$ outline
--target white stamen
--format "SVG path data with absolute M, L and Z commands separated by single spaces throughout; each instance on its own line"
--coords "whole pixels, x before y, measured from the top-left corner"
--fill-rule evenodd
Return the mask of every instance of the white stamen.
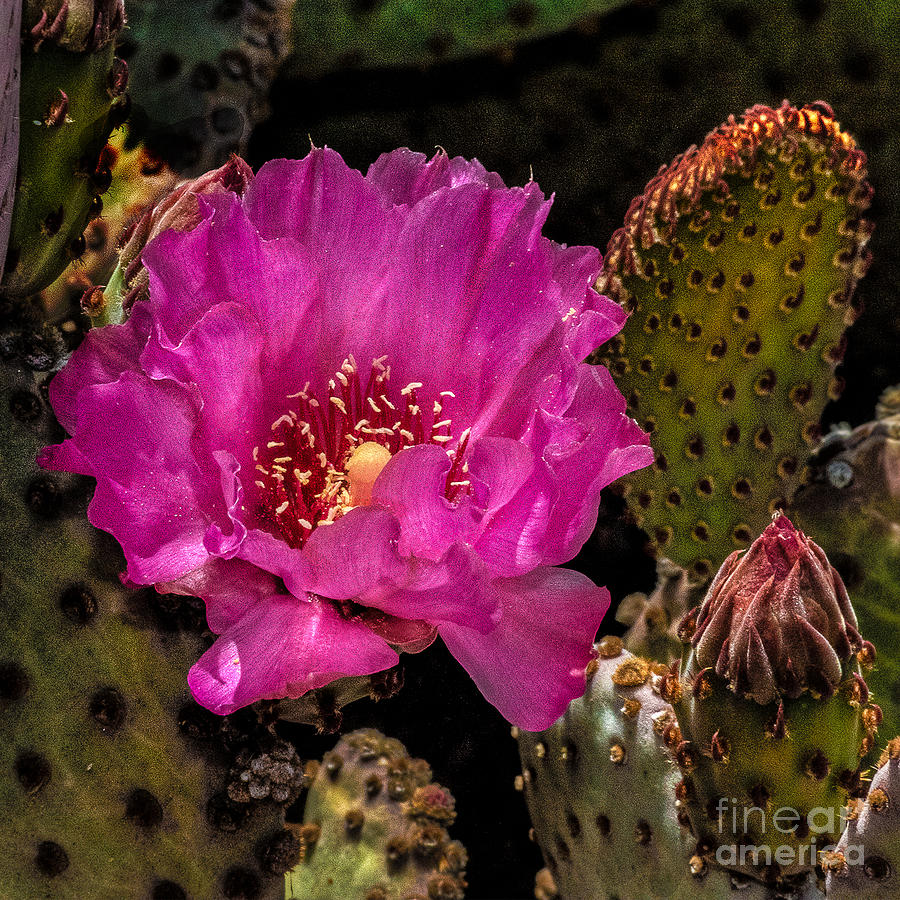
M 290 504 L 288 500 L 286 500 L 276 508 L 275 513 L 280 516 L 283 513 L 288 509 Z
M 423 383 L 417 382 L 410 382 L 406 387 L 401 390 L 401 395 L 405 396 L 409 394 L 418 389 L 423 387 Z

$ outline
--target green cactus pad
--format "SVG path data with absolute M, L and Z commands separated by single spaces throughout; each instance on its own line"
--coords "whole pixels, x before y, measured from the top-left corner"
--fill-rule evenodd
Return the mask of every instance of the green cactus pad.
M 276 752 L 269 733 L 256 724 L 256 716 L 219 718 L 193 704 L 185 687 L 186 669 L 202 650 L 203 610 L 195 601 L 124 589 L 117 576 L 125 564 L 114 542 L 85 521 L 88 480 L 42 472 L 33 464 L 37 450 L 60 435 L 44 398 L 46 372 L 58 363 L 59 339 L 52 333 L 9 328 L 9 302 L 1 311 L 8 326 L 0 335 L 0 558 L 0 806 L 3 810 L 0 897 L 69 900 L 273 898 L 282 895 L 282 874 L 295 860 L 267 853 L 284 835 L 282 805 L 233 799 L 225 778 L 231 766 L 238 781 L 244 765 L 269 777 L 267 796 L 274 796 L 271 773 L 264 751 Z M 292 758 L 292 779 L 279 769 L 287 803 L 303 776 Z
M 466 852 L 458 842 L 450 841 L 445 827 L 455 819 L 454 800 L 447 790 L 431 782 L 431 770 L 423 760 L 411 759 L 402 744 L 371 729 L 347 734 L 323 760 L 307 797 L 303 824 L 299 829 L 302 851 L 302 862 L 287 875 L 286 900 L 405 900 L 416 896 L 433 900 L 463 900 Z
M 701 600 L 699 585 L 691 581 L 687 572 L 667 559 L 661 558 L 657 564 L 657 583 L 652 593 L 635 592 L 623 598 L 616 610 L 616 620 L 629 627 L 623 638 L 624 647 L 632 653 L 668 664 L 680 658 L 682 650 L 682 645 L 677 633 L 678 624 L 683 616 Z
M 74 53 L 46 41 L 37 50 L 27 44 L 22 49 L 22 75 L 20 99 L 21 126 L 17 191 L 1 292 L 17 298 L 35 293 L 54 281 L 72 260 L 81 256 L 85 249 L 84 230 L 88 220 L 98 215 L 102 207 L 100 196 L 109 186 L 110 170 L 102 151 L 113 128 L 120 124 L 125 111 L 124 69 L 115 61 L 113 43 L 89 53 Z
M 857 316 L 851 292 L 869 262 L 865 247 L 871 228 L 860 216 L 870 199 L 863 156 L 823 103 L 797 110 L 786 104 L 778 109 L 754 106 L 738 124 L 733 118 L 658 174 L 629 208 L 625 226 L 612 237 L 597 288 L 617 299 L 632 313 L 622 332 L 597 354 L 610 368 L 635 417 L 651 432 L 657 462 L 623 481 L 631 510 L 658 548 L 698 579 L 707 579 L 735 547 L 744 547 L 764 527 L 774 509 L 783 506 L 802 479 L 804 459 L 819 437 L 819 419 L 826 402 L 840 394 L 841 384 L 831 373 L 843 354 L 843 331 Z
M 713 900 L 745 897 L 746 879 L 736 879 L 712 866 L 676 811 L 674 796 L 680 777 L 665 746 L 679 743 L 679 730 L 672 707 L 659 696 L 660 672 L 654 673 L 650 663 L 623 650 L 618 638 L 604 638 L 597 646 L 599 657 L 590 665 L 586 696 L 572 702 L 563 717 L 544 733 L 529 733 L 516 730 L 523 767 L 522 783 L 537 839 L 564 900 Z
M 827 700 L 809 695 L 762 705 L 731 693 L 725 680 L 708 669 L 694 674 L 689 661 L 683 671 L 681 684 L 668 684 L 684 738 L 674 754 L 684 776 L 680 795 L 697 835 L 715 848 L 715 857 L 720 864 L 760 877 L 773 879 L 813 870 L 817 851 L 835 842 L 843 829 L 842 810 L 848 798 L 863 791 L 861 775 L 865 768 L 865 758 L 873 745 L 870 713 L 859 700 L 852 674 L 833 697 Z
M 874 700 L 884 712 L 882 734 L 900 733 L 900 543 L 896 526 L 900 519 L 900 418 L 895 413 L 852 430 L 832 431 L 808 461 L 811 477 L 795 496 L 791 516 L 819 542 L 842 576 L 857 615 L 861 633 L 877 638 L 877 657 L 865 676 Z
M 378 68 L 392 66 L 422 66 L 490 51 L 509 51 L 517 44 L 565 29 L 624 5 L 624 0 L 485 0 L 475 5 L 461 0 L 361 2 L 350 0 L 296 0 L 293 10 L 294 53 L 288 64 L 290 73 L 314 76 L 339 68 Z

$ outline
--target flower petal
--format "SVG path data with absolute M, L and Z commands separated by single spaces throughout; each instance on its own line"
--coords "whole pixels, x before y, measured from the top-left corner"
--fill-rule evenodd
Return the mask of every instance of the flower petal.
M 463 495 L 455 505 L 446 500 L 446 479 L 451 467 L 451 462 L 446 452 L 436 445 L 419 445 L 402 450 L 389 460 L 374 483 L 372 491 L 372 504 L 389 508 L 400 522 L 399 553 L 404 556 L 419 556 L 433 560 L 440 559 L 453 542 L 474 538 L 476 525 L 475 513 L 467 496 Z
M 206 603 L 207 623 L 213 632 L 222 633 L 235 624 L 255 605 L 279 593 L 279 583 L 276 576 L 240 559 L 211 558 L 198 568 L 171 582 L 157 583 L 156 588 L 158 592 L 200 597 Z
M 343 620 L 329 603 L 301 601 L 289 596 L 271 596 L 262 604 L 257 605 L 220 637 L 189 671 L 188 683 L 197 701 L 215 713 L 223 715 L 261 699 L 290 697 L 294 698 L 345 675 L 366 675 L 389 668 L 399 662 L 396 652 L 364 626 Z
M 81 412 L 75 435 L 68 443 L 93 464 L 98 483 L 87 514 L 92 524 L 113 534 L 122 546 L 128 563 L 128 579 L 143 584 L 172 580 L 198 567 L 208 557 L 203 542 L 210 521 L 227 522 L 227 513 L 219 484 L 218 466 L 201 469 L 191 451 L 191 440 L 196 420 L 196 409 L 186 391 L 172 382 L 156 382 L 127 370 L 116 382 L 83 388 L 80 396 Z M 129 453 L 122 453 L 122 438 L 129 442 Z M 44 463 L 58 465 L 58 458 Z
M 357 598 L 359 602 L 394 616 L 406 619 L 422 619 L 432 623 L 456 623 L 483 633 L 491 630 L 495 623 L 497 601 L 489 586 L 484 565 L 470 549 L 458 544 L 450 548 L 444 559 L 437 563 L 421 559 L 412 560 L 406 583 L 381 590 L 376 588 Z
M 533 447 L 544 447 L 544 458 L 552 471 L 553 482 L 559 486 L 559 493 L 549 517 L 542 554 L 542 564 L 554 565 L 567 562 L 577 554 L 595 526 L 601 490 L 623 475 L 651 464 L 654 458 L 649 438 L 625 412 L 625 402 L 605 368 L 585 366 L 581 370 L 576 394 L 564 417 L 540 416 L 529 439 Z
M 499 579 L 492 584 L 501 614 L 496 626 L 488 635 L 454 624 L 441 624 L 438 631 L 451 652 L 469 673 L 485 697 L 513 724 L 530 731 L 545 730 L 562 714 L 569 702 L 584 692 L 584 670 L 591 657 L 592 643 L 609 602 L 609 595 L 605 588 L 597 587 L 581 574 L 563 569 L 542 568 L 515 579 Z
M 302 550 L 312 572 L 305 590 L 336 600 L 348 600 L 380 586 L 392 584 L 401 579 L 408 566 L 398 555 L 397 544 L 400 528 L 396 518 L 387 511 L 371 508 L 357 508 L 350 511 L 330 525 L 321 525 L 313 532 Z
M 478 183 L 488 187 L 504 189 L 505 185 L 499 175 L 489 172 L 476 160 L 468 161 L 461 157 L 450 158 L 443 152 L 439 152 L 429 161 L 424 154 L 403 148 L 381 155 L 370 167 L 365 177 L 366 181 L 379 187 L 395 205 L 413 205 L 443 187 L 456 186 L 467 183 Z

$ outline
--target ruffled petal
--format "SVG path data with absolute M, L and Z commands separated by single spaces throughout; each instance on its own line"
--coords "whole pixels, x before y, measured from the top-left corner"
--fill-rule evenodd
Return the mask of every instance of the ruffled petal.
M 177 345 L 165 348 L 155 341 L 148 342 L 140 357 L 143 370 L 153 379 L 172 379 L 184 385 L 195 385 L 204 407 L 199 421 L 202 430 L 199 436 L 211 452 L 225 447 L 232 451 L 242 448 L 245 463 L 249 460 L 252 446 L 267 423 L 261 418 L 266 412 L 263 400 L 271 387 L 264 389 L 261 368 L 264 341 L 261 327 L 253 312 L 243 305 L 232 302 L 222 302 L 205 311 Z
M 238 559 L 211 558 L 200 567 L 176 580 L 157 584 L 156 588 L 158 592 L 200 597 L 205 603 L 209 628 L 216 633 L 222 633 L 234 625 L 254 606 L 281 592 L 277 577 L 255 566 Z
M 214 712 L 223 715 L 261 699 L 294 698 L 343 676 L 371 674 L 394 666 L 398 661 L 397 653 L 365 626 L 344 620 L 329 603 L 301 601 L 289 596 L 270 596 L 264 604 L 258 604 L 224 633 L 190 670 L 187 683 L 199 703 Z
M 489 172 L 476 160 L 470 161 L 460 157 L 450 158 L 443 152 L 439 152 L 430 160 L 423 154 L 403 148 L 381 155 L 370 167 L 365 177 L 367 182 L 380 188 L 394 205 L 412 205 L 426 198 L 440 188 L 469 183 L 476 183 L 488 187 L 503 189 L 505 185 L 499 175 Z
M 60 424 L 70 433 L 74 432 L 83 408 L 78 396 L 83 388 L 94 385 L 108 384 L 117 381 L 123 371 L 139 370 L 140 353 L 148 338 L 151 327 L 149 311 L 141 308 L 125 324 L 90 330 L 67 363 L 53 379 L 49 389 L 49 397 Z
M 196 422 L 196 408 L 185 390 L 171 382 L 156 382 L 126 370 L 117 382 L 84 388 L 80 397 L 83 411 L 70 443 L 92 464 L 98 483 L 87 514 L 92 524 L 113 534 L 124 549 L 130 581 L 145 584 L 171 580 L 200 566 L 208 556 L 203 540 L 210 522 L 228 520 L 221 492 L 218 468 L 211 459 L 203 470 L 191 452 L 191 439 Z M 122 439 L 128 440 L 129 452 L 122 452 Z
M 371 503 L 389 508 L 400 522 L 399 553 L 404 556 L 419 556 L 433 560 L 441 558 L 449 547 L 458 540 L 467 541 L 474 538 L 477 525 L 475 512 L 469 499 L 465 495 L 452 505 L 446 498 L 446 481 L 451 465 L 447 452 L 435 445 L 420 445 L 405 449 L 390 459 L 374 483 Z
M 509 722 L 531 732 L 547 729 L 563 712 L 571 700 L 585 692 L 584 670 L 591 657 L 592 643 L 610 600 L 605 588 L 597 587 L 581 574 L 563 569 L 541 568 L 521 577 L 494 581 L 492 586 L 500 608 L 499 622 L 492 631 L 485 635 L 456 624 L 442 624 L 438 631 L 451 652 L 469 673 L 487 700 L 493 704 Z
M 420 619 L 436 624 L 444 622 L 455 623 L 482 632 L 490 631 L 494 626 L 498 603 L 490 588 L 485 567 L 471 550 L 461 545 L 453 545 L 442 560 L 436 563 L 425 560 L 412 560 L 406 582 L 387 589 L 373 589 L 356 599 L 360 602 L 397 617 L 408 619 Z
M 652 463 L 654 458 L 649 438 L 625 412 L 625 401 L 605 368 L 582 366 L 580 372 L 579 386 L 571 405 L 563 417 L 540 416 L 529 439 L 532 446 L 544 448 L 544 457 L 560 490 L 547 522 L 546 537 L 542 549 L 542 564 L 553 565 L 567 562 L 575 556 L 589 536 L 596 522 L 601 490 L 622 476 Z
M 369 508 L 355 508 L 330 525 L 321 525 L 313 532 L 302 550 L 312 572 L 306 590 L 337 600 L 348 600 L 380 587 L 391 585 L 404 577 L 408 565 L 396 551 L 400 527 L 395 517 L 385 510 Z

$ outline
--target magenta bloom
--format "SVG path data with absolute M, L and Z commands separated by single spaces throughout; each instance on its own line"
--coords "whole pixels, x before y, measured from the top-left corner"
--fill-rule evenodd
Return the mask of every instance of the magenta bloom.
M 593 528 L 601 487 L 652 460 L 651 450 L 606 371 L 580 361 L 622 327 L 624 313 L 591 288 L 601 264 L 596 249 L 559 247 L 539 234 L 550 206 L 535 183 L 511 190 L 476 162 L 397 151 L 379 158 L 364 178 L 330 150 L 315 150 L 302 161 L 276 160 L 263 166 L 241 197 L 229 191 L 200 198 L 204 218 L 190 233 L 164 232 L 142 251 L 151 289 L 125 325 L 93 330 L 50 387 L 53 406 L 71 438 L 43 453 L 42 464 L 96 477 L 90 520 L 119 539 L 132 582 L 202 596 L 217 640 L 190 671 L 189 685 L 200 703 L 223 714 L 262 698 L 295 697 L 344 675 L 369 674 L 397 664 L 397 650 L 419 651 L 439 634 L 488 699 L 512 722 L 532 731 L 548 727 L 582 688 L 592 640 L 610 599 L 581 574 L 552 567 L 572 559 Z

